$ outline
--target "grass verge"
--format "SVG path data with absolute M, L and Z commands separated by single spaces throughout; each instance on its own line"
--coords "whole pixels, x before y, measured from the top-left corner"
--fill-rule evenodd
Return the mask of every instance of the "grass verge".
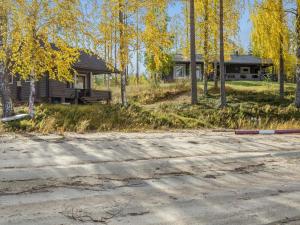
M 99 104 L 93 105 L 41 105 L 37 107 L 36 116 L 35 120 L 25 120 L 12 122 L 4 125 L 0 125 L 0 130 L 5 131 L 20 131 L 48 133 L 57 132 L 61 133 L 66 132 L 77 132 L 82 133 L 86 132 L 107 131 L 138 131 L 158 129 L 199 129 L 204 128 L 251 129 L 257 128 L 262 129 L 277 129 L 300 128 L 300 110 L 294 107 L 293 103 L 294 93 L 294 85 L 287 85 L 286 99 L 280 100 L 277 94 L 277 84 L 262 83 L 254 82 L 230 82 L 227 86 L 227 93 L 228 107 L 224 109 L 219 109 L 219 91 L 211 87 L 207 97 L 199 96 L 199 104 L 193 106 L 189 104 L 189 96 L 180 101 L 178 97 L 189 94 L 189 86 L 185 84 L 168 85 L 161 87 L 151 87 L 145 88 L 138 95 L 136 91 L 129 96 L 131 104 L 125 108 L 119 104 L 103 105 Z M 151 104 L 151 108 L 146 106 Z

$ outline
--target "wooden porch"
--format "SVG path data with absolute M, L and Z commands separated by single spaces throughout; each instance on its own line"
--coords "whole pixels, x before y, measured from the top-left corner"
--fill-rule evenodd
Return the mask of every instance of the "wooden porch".
M 111 91 L 107 90 L 102 90 L 84 89 L 66 89 L 65 92 L 65 100 L 75 104 L 88 104 L 100 102 L 104 102 L 109 103 L 112 99 Z

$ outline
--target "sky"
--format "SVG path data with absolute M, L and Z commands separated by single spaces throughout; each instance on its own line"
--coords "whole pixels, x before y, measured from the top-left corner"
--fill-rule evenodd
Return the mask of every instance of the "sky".
M 250 19 L 249 10 L 246 9 L 242 15 L 241 17 L 240 24 L 239 39 L 241 44 L 245 50 L 248 50 L 250 45 L 250 37 L 251 29 L 252 25 Z
M 249 49 L 250 43 L 251 22 L 250 19 L 249 11 L 248 7 L 241 12 L 241 18 L 239 22 L 240 26 L 240 30 L 238 36 L 238 38 L 242 47 L 247 51 Z M 170 6 L 168 12 L 170 17 L 174 16 L 174 15 L 182 13 L 181 12 L 181 4 L 183 3 L 177 3 L 175 4 Z M 249 3 L 252 4 L 253 2 L 253 0 L 249 0 Z

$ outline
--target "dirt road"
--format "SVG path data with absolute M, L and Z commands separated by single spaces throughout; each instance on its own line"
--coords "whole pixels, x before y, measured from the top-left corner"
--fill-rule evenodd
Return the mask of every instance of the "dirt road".
M 126 133 L 117 133 L 56 136 L 16 135 L 0 136 L 0 225 L 70 225 L 83 224 L 87 225 L 98 224 L 129 225 L 156 224 L 164 225 L 187 224 L 216 225 L 283 224 L 300 225 L 300 136 L 294 135 L 270 136 L 236 136 L 231 133 L 202 132 L 124 134 Z

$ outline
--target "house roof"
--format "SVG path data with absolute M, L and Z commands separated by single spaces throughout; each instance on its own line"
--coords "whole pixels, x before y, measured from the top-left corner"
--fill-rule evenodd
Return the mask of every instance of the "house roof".
M 227 64 L 255 64 L 272 65 L 272 60 L 268 59 L 264 59 L 251 55 L 231 55 L 231 59 L 224 62 Z M 190 58 L 189 57 L 185 57 L 181 54 L 175 54 L 174 57 L 174 61 L 177 62 L 188 63 L 190 62 Z M 202 63 L 204 62 L 203 57 L 201 54 L 197 54 L 196 57 L 196 62 L 200 63 L 201 61 Z
M 175 54 L 174 57 L 174 61 L 177 62 L 187 63 L 190 62 L 190 58 L 183 56 L 183 54 Z M 201 54 L 196 54 L 196 62 L 203 62 L 203 58 Z
M 87 70 L 91 71 L 96 74 L 101 74 L 118 73 L 117 69 L 113 68 L 109 68 L 104 60 L 98 56 L 94 54 L 89 54 L 84 51 L 80 51 L 80 55 L 78 61 L 73 65 L 75 69 L 80 69 Z
M 231 55 L 231 59 L 226 61 L 225 62 L 225 63 L 230 64 L 263 64 L 270 65 L 272 64 L 272 60 L 268 59 L 264 59 L 251 55 Z
M 100 57 L 93 53 L 89 54 L 85 51 L 81 50 L 78 52 L 80 53 L 78 61 L 73 65 L 74 69 L 80 70 L 84 70 L 92 72 L 95 74 L 102 74 L 119 73 L 119 71 L 115 68 L 114 67 L 110 68 L 108 67 L 106 62 Z M 53 43 L 51 43 L 51 47 L 55 50 L 58 50 L 59 52 L 59 48 Z

